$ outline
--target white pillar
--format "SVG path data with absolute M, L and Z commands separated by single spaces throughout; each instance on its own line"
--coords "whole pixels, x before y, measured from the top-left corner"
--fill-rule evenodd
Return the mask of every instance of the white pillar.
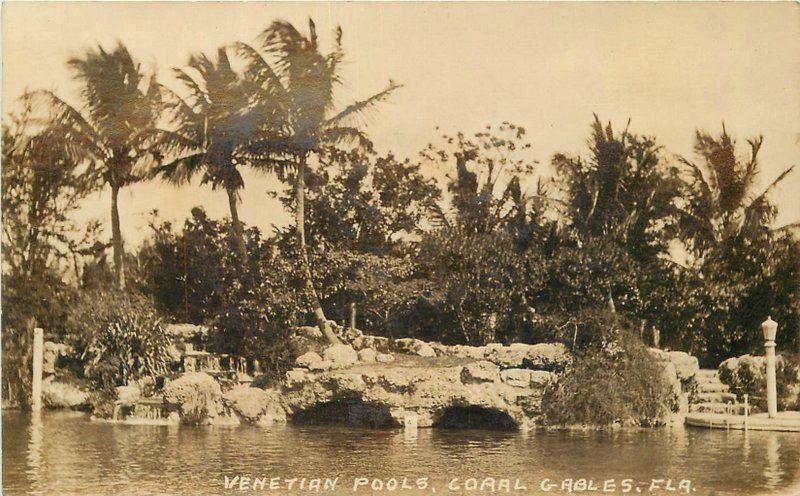
M 33 374 L 32 381 L 32 412 L 40 412 L 42 405 L 42 384 L 43 362 L 43 329 L 39 328 L 34 328 L 33 353 L 33 361 L 32 370 Z
M 777 415 L 777 402 L 776 379 L 776 357 L 775 352 L 776 342 L 772 340 L 765 341 L 766 357 L 767 401 L 768 409 L 768 416 L 774 419 Z

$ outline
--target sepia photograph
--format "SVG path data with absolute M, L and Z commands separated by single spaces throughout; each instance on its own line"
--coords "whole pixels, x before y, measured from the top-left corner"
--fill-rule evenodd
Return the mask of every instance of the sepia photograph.
M 800 496 L 800 2 L 449 2 L 23 1 L 2 1 L 1 298 L 2 495 L 483 495 Z

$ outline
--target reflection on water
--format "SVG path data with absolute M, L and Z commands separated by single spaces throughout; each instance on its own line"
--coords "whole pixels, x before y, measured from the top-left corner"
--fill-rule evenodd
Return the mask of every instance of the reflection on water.
M 764 474 L 766 481 L 766 487 L 773 489 L 779 486 L 783 475 L 780 462 L 780 450 L 781 446 L 778 437 L 770 437 L 766 444 L 766 465 L 764 470 Z
M 726 431 L 694 429 L 665 429 L 606 433 L 522 432 L 420 429 L 412 433 L 401 430 L 369 430 L 335 426 L 215 427 L 131 426 L 89 422 L 85 416 L 72 413 L 45 413 L 40 418 L 16 412 L 3 412 L 3 494 L 243 494 L 224 487 L 224 477 L 339 478 L 336 493 L 352 494 L 355 478 L 408 480 L 411 488 L 419 477 L 428 477 L 426 495 L 434 488 L 447 495 L 449 482 L 456 477 L 460 488 L 468 478 L 502 478 L 519 479 L 528 494 L 544 494 L 540 488 L 543 480 L 557 481 L 582 478 L 598 481 L 631 479 L 643 485 L 642 494 L 680 494 L 666 491 L 647 492 L 651 479 L 691 480 L 696 495 L 720 495 L 793 494 L 800 475 L 800 433 Z M 295 494 L 284 486 L 279 491 L 259 490 L 256 494 Z M 393 492 L 412 495 L 416 488 Z M 360 494 L 370 494 L 369 486 L 358 489 Z M 567 494 L 556 489 L 546 494 Z
M 30 415 L 27 451 L 27 472 L 31 480 L 37 480 L 42 466 L 42 446 L 43 424 L 42 413 L 38 412 Z M 4 428 L 3 434 L 6 433 Z

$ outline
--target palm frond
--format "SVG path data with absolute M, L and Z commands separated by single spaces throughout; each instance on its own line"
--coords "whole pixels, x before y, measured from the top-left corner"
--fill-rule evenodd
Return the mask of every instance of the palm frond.
M 321 137 L 323 141 L 330 144 L 349 143 L 355 143 L 361 148 L 367 151 L 372 151 L 374 147 L 372 142 L 365 133 L 354 127 L 332 127 L 324 130 Z
M 165 156 L 173 156 L 184 155 L 188 153 L 200 153 L 202 146 L 195 140 L 185 136 L 178 132 L 161 129 L 152 129 L 141 133 L 139 137 L 143 147 L 152 148 Z
M 201 88 L 197 81 L 193 78 L 182 68 L 173 68 L 173 74 L 190 92 L 192 100 L 189 104 L 193 106 L 203 107 L 207 105 L 206 94 L 203 88 Z
M 188 134 L 197 134 L 200 116 L 199 111 L 202 109 L 195 109 L 190 104 L 171 89 L 161 84 L 160 89 L 162 93 L 162 108 L 169 113 L 168 117 L 171 122 L 176 125 L 177 130 L 185 135 Z M 194 139 L 200 139 L 198 134 Z
M 768 195 L 771 191 L 773 189 L 789 175 L 793 172 L 795 166 L 793 165 L 782 172 L 777 178 L 773 180 L 761 194 L 755 199 L 753 203 L 760 201 Z
M 173 161 L 154 168 L 152 172 L 152 176 L 159 176 L 172 184 L 179 185 L 189 182 L 194 175 L 202 169 L 205 157 L 205 153 L 196 153 L 191 155 L 179 158 Z
M 246 79 L 252 80 L 262 88 L 266 90 L 268 95 L 273 95 L 282 102 L 288 103 L 288 98 L 287 91 L 283 83 L 277 74 L 263 57 L 260 52 L 250 45 L 242 42 L 237 42 L 233 45 L 237 54 L 245 61 L 246 67 L 244 74 Z
M 704 204 L 710 206 L 714 205 L 714 195 L 711 184 L 707 181 L 703 172 L 699 166 L 688 160 L 683 157 L 679 157 L 680 162 L 687 166 L 689 168 L 689 172 L 692 179 L 692 186 L 699 189 L 701 198 Z
M 384 101 L 396 90 L 402 87 L 402 85 L 390 80 L 386 88 L 380 92 L 364 100 L 358 101 L 350 105 L 336 115 L 325 122 L 326 127 L 335 125 L 341 123 L 349 117 L 360 114 L 367 110 Z
M 34 108 L 43 109 L 47 116 L 41 119 L 31 119 L 38 124 L 50 127 L 53 132 L 57 131 L 61 134 L 64 144 L 73 160 L 81 160 L 90 159 L 105 160 L 110 156 L 110 152 L 106 147 L 103 139 L 97 131 L 79 110 L 64 101 L 53 92 L 48 90 L 38 90 L 24 94 L 22 98 L 28 100 Z

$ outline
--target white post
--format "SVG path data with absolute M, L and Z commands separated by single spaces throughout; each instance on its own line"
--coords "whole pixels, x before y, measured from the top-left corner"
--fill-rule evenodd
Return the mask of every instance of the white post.
M 776 370 L 776 359 L 775 352 L 778 323 L 768 317 L 761 325 L 761 329 L 765 340 L 766 362 L 767 388 L 767 394 L 768 414 L 769 418 L 775 418 L 777 414 Z
M 776 345 L 775 341 L 766 341 L 765 345 L 767 362 L 766 366 L 767 384 L 767 394 L 768 414 L 769 418 L 775 418 L 777 415 L 777 402 L 776 379 L 776 360 L 775 349 Z
M 40 412 L 42 405 L 42 384 L 43 362 L 43 328 L 34 328 L 33 355 L 33 360 L 32 371 L 33 375 L 32 382 L 32 412 Z

